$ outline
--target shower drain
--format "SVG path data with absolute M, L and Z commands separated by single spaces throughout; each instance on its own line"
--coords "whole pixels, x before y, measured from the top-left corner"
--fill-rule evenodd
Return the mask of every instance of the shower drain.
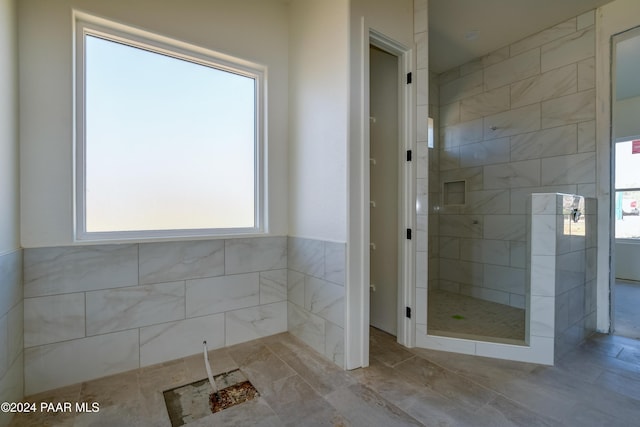
M 258 392 L 241 371 L 237 369 L 214 377 L 215 381 L 219 388 L 218 393 L 211 393 L 211 387 L 207 378 L 163 392 L 164 398 L 172 427 L 179 427 L 193 421 L 253 399 L 259 396 Z

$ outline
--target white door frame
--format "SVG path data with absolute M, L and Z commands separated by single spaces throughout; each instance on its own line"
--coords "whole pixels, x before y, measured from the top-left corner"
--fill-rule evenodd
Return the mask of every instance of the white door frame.
M 360 136 L 360 191 L 359 204 L 360 220 L 358 242 L 353 242 L 361 248 L 359 283 L 350 283 L 356 292 L 348 292 L 347 303 L 347 319 L 358 324 L 346 325 L 345 352 L 347 356 L 347 368 L 351 369 L 360 366 L 369 366 L 369 356 L 370 258 L 369 254 L 370 236 L 370 216 L 369 212 L 370 200 L 370 139 L 369 124 L 370 110 L 369 106 L 370 96 L 369 78 L 370 68 L 369 50 L 372 45 L 398 57 L 399 71 L 399 141 L 400 159 L 406 159 L 407 151 L 411 149 L 413 161 L 405 163 L 399 174 L 399 221 L 403 223 L 405 228 L 412 230 L 412 239 L 408 240 L 404 232 L 399 238 L 398 254 L 399 258 L 398 269 L 399 276 L 398 293 L 398 317 L 397 340 L 402 345 L 413 347 L 415 343 L 415 315 L 410 319 L 405 317 L 406 307 L 410 307 L 415 314 L 415 242 L 416 238 L 415 187 L 416 168 L 415 115 L 415 92 L 414 49 L 403 45 L 368 26 L 364 18 L 362 22 L 361 69 L 361 99 Z M 406 84 L 403 79 L 412 72 L 412 84 Z M 358 355 L 352 360 L 348 354 Z M 350 316 L 349 310 L 359 315 Z

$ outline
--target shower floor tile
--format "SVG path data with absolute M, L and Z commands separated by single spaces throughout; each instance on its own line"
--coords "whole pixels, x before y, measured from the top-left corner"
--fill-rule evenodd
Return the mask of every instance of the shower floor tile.
M 513 344 L 525 345 L 525 310 L 441 290 L 429 291 L 428 298 L 428 334 L 436 335 Z

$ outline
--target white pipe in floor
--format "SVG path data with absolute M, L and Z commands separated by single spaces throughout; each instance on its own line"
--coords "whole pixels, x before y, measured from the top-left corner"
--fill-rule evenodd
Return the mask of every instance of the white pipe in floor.
M 205 365 L 208 377 L 208 379 L 213 391 L 213 394 L 219 392 L 212 374 L 210 365 L 208 357 L 207 342 L 205 341 L 207 340 L 203 341 L 204 353 L 204 357 Z

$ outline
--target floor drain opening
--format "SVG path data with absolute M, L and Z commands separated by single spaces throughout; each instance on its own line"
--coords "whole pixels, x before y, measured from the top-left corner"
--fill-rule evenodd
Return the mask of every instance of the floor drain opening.
M 207 378 L 163 392 L 164 398 L 172 427 L 179 427 L 196 420 L 254 399 L 259 396 L 258 392 L 241 371 L 237 369 L 226 373 L 215 376 L 215 382 L 219 388 L 218 393 L 212 393 L 210 384 Z

